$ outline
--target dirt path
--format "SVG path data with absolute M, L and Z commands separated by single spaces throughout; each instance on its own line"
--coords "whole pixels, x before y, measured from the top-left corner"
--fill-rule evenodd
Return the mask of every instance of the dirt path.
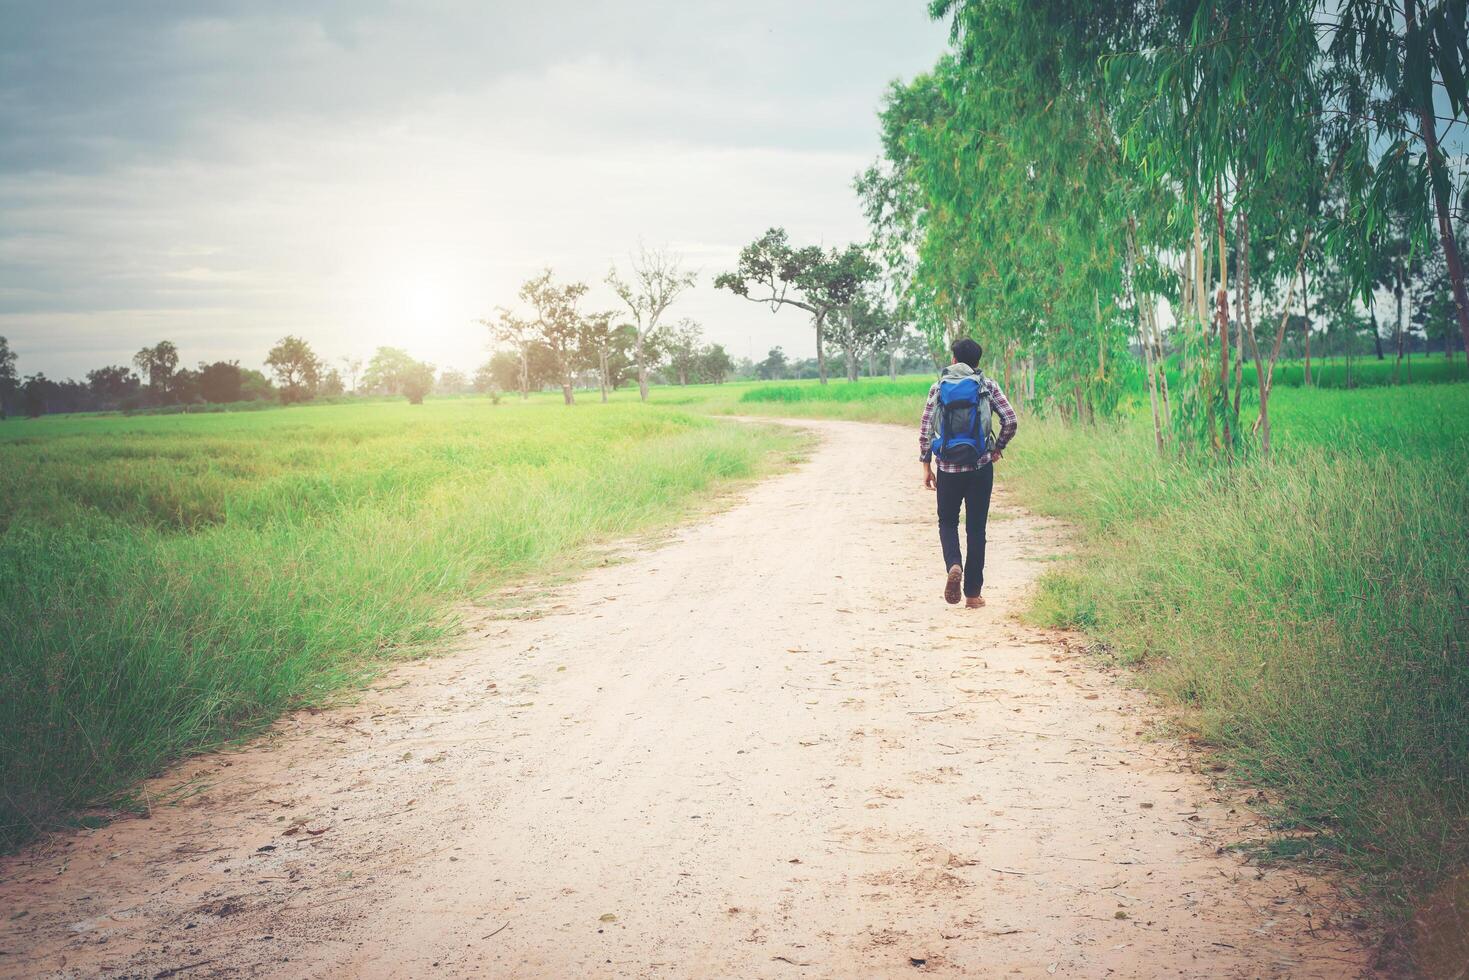
M 1248 824 L 1174 744 L 1138 737 L 1149 725 L 1143 700 L 1008 614 L 1057 547 L 1055 530 L 1015 510 L 1001 488 L 991 532 L 989 607 L 975 612 L 943 605 L 930 497 L 916 485 L 907 430 L 849 423 L 812 423 L 825 437 L 808 465 L 751 489 L 736 507 L 559 589 L 542 618 L 482 620 L 460 654 L 395 669 L 357 706 L 289 719 L 253 748 L 198 760 L 157 786 L 195 777 L 205 789 L 182 805 L 42 846 L 0 865 L 0 973 L 17 976 L 854 977 L 929 974 L 982 976 L 1358 976 L 1365 958 L 1316 883 L 1289 872 L 1261 872 L 1215 850 Z

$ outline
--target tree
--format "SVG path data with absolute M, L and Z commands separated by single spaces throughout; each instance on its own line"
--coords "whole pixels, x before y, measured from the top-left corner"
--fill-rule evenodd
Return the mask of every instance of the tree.
M 177 405 L 196 405 L 205 402 L 200 387 L 200 375 L 198 371 L 181 367 L 170 376 L 168 384 L 168 402 Z
M 17 356 L 11 348 L 6 337 L 0 335 L 0 421 L 6 418 L 7 408 L 19 384 L 19 379 L 16 369 Z
M 368 390 L 382 394 L 401 394 L 404 379 L 417 362 L 402 349 L 390 347 L 379 347 L 373 355 L 361 380 L 362 386 Z
M 614 361 L 620 353 L 625 361 L 630 332 L 623 325 L 613 326 L 614 312 L 602 312 L 585 315 L 581 320 L 577 343 L 582 364 L 597 371 L 602 402 L 607 402 L 609 389 L 614 387 Z M 633 328 L 633 343 L 637 331 Z
M 688 318 L 683 318 L 668 332 L 665 341 L 665 348 L 670 368 L 680 386 L 688 385 L 690 374 L 695 374 L 701 350 L 702 330 L 698 323 Z
M 565 404 L 574 404 L 573 379 L 577 363 L 579 335 L 582 327 L 582 319 L 577 307 L 580 300 L 587 290 L 587 286 L 581 283 L 555 284 L 552 269 L 547 268 L 542 273 L 523 284 L 519 292 L 520 298 L 534 310 L 534 323 L 541 341 L 551 354 L 555 362 Z
M 481 366 L 476 376 L 477 385 L 483 382 L 482 390 L 521 390 L 523 374 L 523 360 L 518 354 L 503 350 L 494 352 L 489 360 Z
M 164 340 L 152 347 L 143 347 L 134 356 L 133 361 L 140 375 L 146 378 L 150 400 L 155 404 L 162 404 L 166 396 L 168 383 L 178 364 L 178 354 L 174 343 Z
M 475 392 L 480 394 L 495 392 L 509 386 L 498 383 L 495 365 L 493 359 L 483 363 L 476 369 L 472 382 L 472 387 Z M 494 356 L 502 356 L 502 353 Z M 518 365 L 515 370 L 518 372 Z
M 522 399 L 527 399 L 530 388 L 530 360 L 531 348 L 536 338 L 535 324 L 500 306 L 496 312 L 496 319 L 480 318 L 479 323 L 489 329 L 493 341 L 507 345 L 518 363 L 518 372 L 514 381 L 501 385 L 507 390 L 514 388 L 520 392 Z
M 305 341 L 300 338 L 288 335 L 278 342 L 267 355 L 265 362 L 275 373 L 283 404 L 309 400 L 315 396 L 319 385 L 322 365 L 320 360 Z
M 425 396 L 433 390 L 435 377 L 434 365 L 424 362 L 413 361 L 403 369 L 398 379 L 400 391 L 412 405 L 422 404 Z
M 705 347 L 700 351 L 695 368 L 697 375 L 702 382 L 722 384 L 728 375 L 734 371 L 735 365 L 724 346 L 716 343 Z
M 441 370 L 435 390 L 446 393 L 463 393 L 470 390 L 470 381 L 464 373 L 455 369 L 446 368 Z
M 332 398 L 341 397 L 345 392 L 345 386 L 340 372 L 334 368 L 329 368 L 321 379 L 318 389 L 318 394 L 323 397 Z
M 631 312 L 637 333 L 634 348 L 641 400 L 646 401 L 648 396 L 648 369 L 656 360 L 650 356 L 657 341 L 662 316 L 677 298 L 695 284 L 695 274 L 684 270 L 680 256 L 667 249 L 650 249 L 640 245 L 638 251 L 630 260 L 631 273 L 628 279 L 623 279 L 614 266 L 605 280 Z
M 357 394 L 357 382 L 363 367 L 363 362 L 361 358 L 344 356 L 339 359 L 343 366 L 343 370 L 352 394 Z
M 88 387 L 100 406 L 115 408 L 122 406 L 125 401 L 136 396 L 141 386 L 140 379 L 127 366 L 108 366 L 90 371 L 86 374 Z
M 26 377 L 22 389 L 22 402 L 25 413 L 30 418 L 37 418 L 47 411 L 47 397 L 48 389 L 53 385 L 41 371 L 35 374 Z
M 1344 224 L 1356 232 L 1361 250 L 1354 268 L 1356 284 L 1365 291 L 1371 278 L 1371 238 L 1375 228 L 1404 195 L 1411 202 L 1406 225 L 1419 243 L 1436 235 L 1445 262 L 1457 325 L 1464 343 L 1469 349 L 1469 290 L 1466 286 L 1463 249 L 1456 236 L 1454 199 L 1463 202 L 1469 194 L 1469 171 L 1446 154 L 1440 140 L 1469 117 L 1469 34 L 1463 0 L 1411 0 L 1386 4 L 1373 0 L 1345 0 L 1339 5 L 1326 5 L 1316 15 L 1329 41 L 1328 49 L 1338 71 L 1322 79 L 1331 86 L 1331 107 L 1341 116 L 1353 148 L 1361 148 L 1347 159 L 1356 188 L 1367 192 L 1354 196 L 1355 205 L 1344 217 Z M 1442 90 L 1449 115 L 1440 117 L 1436 96 Z
M 244 375 L 237 361 L 221 361 L 211 364 L 200 363 L 198 374 L 198 391 L 205 402 L 218 404 L 238 402 L 244 398 L 242 391 Z
M 826 327 L 831 318 L 851 304 L 865 283 L 876 275 L 877 267 L 857 245 L 824 253 L 817 245 L 792 249 L 784 228 L 772 228 L 754 242 L 742 249 L 736 270 L 718 275 L 714 284 L 750 301 L 767 304 L 774 313 L 783 305 L 801 309 L 811 314 L 816 335 L 816 359 L 821 383 L 826 384 L 828 379 L 825 355 Z
M 241 368 L 241 399 L 248 401 L 272 401 L 276 399 L 277 393 L 274 387 L 262 372 L 253 369 Z
M 787 358 L 781 346 L 776 346 L 769 350 L 766 358 L 756 365 L 756 375 L 762 380 L 777 380 L 785 378 L 788 368 Z
M 835 305 L 832 321 L 834 342 L 843 350 L 848 382 L 857 381 L 859 361 L 878 346 L 886 336 L 889 320 L 877 297 L 879 268 L 860 246 L 852 245 L 841 252 L 832 251 L 825 261 L 825 293 Z

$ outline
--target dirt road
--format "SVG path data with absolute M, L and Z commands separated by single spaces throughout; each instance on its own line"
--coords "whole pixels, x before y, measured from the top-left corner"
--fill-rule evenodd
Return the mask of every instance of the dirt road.
M 1365 958 L 1320 884 L 1287 871 L 1259 871 L 1216 849 L 1250 830 L 1249 814 L 1214 788 L 1177 744 L 1147 737 L 1151 714 L 1140 696 L 1011 616 L 1023 592 L 1059 549 L 1056 530 L 1017 510 L 1000 485 L 991 536 L 987 609 L 945 606 L 929 495 L 918 486 L 909 431 L 848 423 L 816 423 L 823 439 L 809 463 L 748 490 L 734 506 L 563 586 L 537 603 L 545 615 L 478 619 L 460 653 L 394 670 L 355 706 L 289 719 L 252 748 L 197 760 L 152 788 L 189 781 L 202 792 L 151 817 L 51 841 L 0 865 L 0 973 L 13 976 L 547 977 L 1184 976 L 1359 976 Z

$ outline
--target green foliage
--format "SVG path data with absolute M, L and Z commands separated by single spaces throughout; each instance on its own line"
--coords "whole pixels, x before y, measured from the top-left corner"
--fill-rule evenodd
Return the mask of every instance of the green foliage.
M 309 400 L 315 396 L 321 379 L 322 363 L 306 341 L 296 336 L 287 336 L 278 342 L 268 353 L 265 362 L 275 373 L 283 402 L 291 403 Z
M 1151 686 L 1187 707 L 1193 720 L 1243 778 L 1273 788 L 1290 820 L 1311 829 L 1393 904 L 1422 893 L 1469 860 L 1469 665 L 1463 597 L 1469 594 L 1469 566 L 1458 543 L 1469 515 L 1469 386 L 1455 385 L 1344 392 L 1280 391 L 1277 453 L 1269 465 L 1258 459 L 1230 468 L 1191 465 L 1154 454 L 1141 417 L 1126 426 L 1085 430 L 1036 419 L 1025 423 L 1006 470 L 1029 506 L 1080 524 L 1085 536 L 1078 560 L 1045 578 L 1033 613 L 1046 622 L 1085 629 L 1123 657 L 1144 665 Z
M 424 397 L 433 387 L 435 373 L 433 365 L 416 360 L 401 349 L 389 347 L 379 347 L 370 361 L 362 380 L 362 387 L 371 392 L 387 394 L 402 394 L 413 404 L 420 404 Z
M 671 520 L 710 485 L 756 472 L 769 450 L 798 438 L 783 430 L 713 423 L 679 413 L 618 406 L 581 411 L 575 440 L 564 440 L 565 416 L 539 405 L 494 407 L 480 399 L 430 402 L 421 408 L 384 402 L 237 414 L 123 418 L 52 418 L 0 430 L 0 757 L 0 842 L 16 842 L 78 806 L 106 800 L 177 757 L 256 731 L 277 714 L 368 678 L 381 663 L 421 650 L 453 628 L 452 606 L 514 577 L 576 560 L 590 541 Z

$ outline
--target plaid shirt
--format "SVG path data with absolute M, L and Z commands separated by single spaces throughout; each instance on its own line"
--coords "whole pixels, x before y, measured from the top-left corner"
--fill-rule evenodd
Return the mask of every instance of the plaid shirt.
M 938 459 L 937 467 L 940 472 L 968 472 L 977 470 L 992 463 L 996 454 L 1000 453 L 1014 436 L 1018 428 L 1017 414 L 996 382 L 984 375 L 983 383 L 989 395 L 993 412 L 1000 419 L 1000 430 L 990 451 L 980 456 L 977 462 L 972 464 L 952 464 Z M 934 419 L 941 382 L 935 382 L 929 392 L 921 420 L 919 441 L 920 461 L 927 463 L 931 458 L 930 444 L 934 434 Z

